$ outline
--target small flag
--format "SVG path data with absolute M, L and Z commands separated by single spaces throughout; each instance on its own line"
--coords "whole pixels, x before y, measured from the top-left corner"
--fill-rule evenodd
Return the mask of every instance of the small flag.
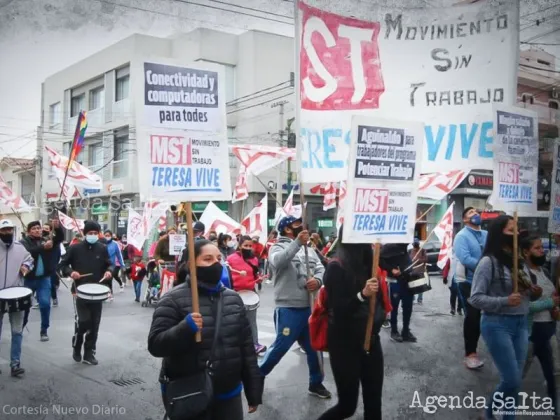
M 87 115 L 86 111 L 80 111 L 78 116 L 76 128 L 74 137 L 71 148 L 69 160 L 70 163 L 75 160 L 80 153 L 84 147 L 84 143 L 85 133 L 87 129 L 88 125 L 87 120 Z

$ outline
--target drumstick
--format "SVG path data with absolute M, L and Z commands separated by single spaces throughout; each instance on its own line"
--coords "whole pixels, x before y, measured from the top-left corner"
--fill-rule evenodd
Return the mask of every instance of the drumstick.
M 85 274 L 81 274 L 79 278 L 87 277 L 93 275 L 93 273 L 89 273 Z

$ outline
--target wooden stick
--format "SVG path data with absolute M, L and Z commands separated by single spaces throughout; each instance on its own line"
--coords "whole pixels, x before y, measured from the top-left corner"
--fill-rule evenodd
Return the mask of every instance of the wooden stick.
M 420 222 L 435 206 L 436 204 L 440 204 L 439 203 L 435 203 L 431 205 L 421 216 L 417 218 L 416 223 Z
M 192 203 L 187 201 L 186 206 L 187 232 L 187 242 L 189 261 L 188 259 L 191 286 L 192 304 L 192 311 L 199 314 L 199 300 L 197 282 L 194 243 L 193 222 Z M 195 335 L 195 342 L 200 343 L 202 338 L 199 330 Z
M 373 328 L 376 304 L 377 292 L 369 298 L 369 312 L 365 334 L 364 351 L 368 354 L 370 353 L 371 341 L 372 332 Z M 372 278 L 377 278 L 379 263 L 381 244 L 376 242 L 374 250 L 374 256 L 372 268 Z M 379 285 L 379 290 L 381 290 L 380 283 Z M 381 281 L 378 279 L 378 283 Z
M 93 273 L 88 273 L 86 274 L 82 274 L 81 273 L 80 278 L 87 277 L 93 275 Z
M 514 221 L 513 244 L 513 270 L 512 274 L 513 286 L 513 293 L 518 293 L 518 279 L 519 269 L 518 264 L 519 260 L 518 255 L 518 212 L 514 210 Z

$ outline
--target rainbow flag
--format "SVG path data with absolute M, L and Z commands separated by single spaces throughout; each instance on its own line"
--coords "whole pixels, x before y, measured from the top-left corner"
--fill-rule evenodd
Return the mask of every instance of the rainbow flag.
M 88 125 L 87 120 L 87 115 L 86 111 L 81 111 L 78 116 L 76 128 L 75 133 L 70 152 L 69 161 L 69 167 L 71 164 L 80 153 L 84 146 L 84 139 L 86 130 Z

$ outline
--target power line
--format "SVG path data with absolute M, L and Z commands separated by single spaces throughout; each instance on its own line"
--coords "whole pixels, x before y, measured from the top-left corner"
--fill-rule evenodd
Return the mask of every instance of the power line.
M 560 71 L 549 69 L 545 69 L 534 66 L 523 64 L 520 63 L 519 66 L 527 68 L 529 68 L 537 70 L 560 74 Z
M 267 14 L 284 18 L 293 19 L 293 17 L 275 13 L 268 11 L 263 10 L 235 4 L 233 4 L 226 2 L 218 0 L 207 0 L 214 3 L 226 5 L 232 7 L 237 7 L 243 9 L 257 12 Z
M 556 4 L 556 5 L 551 6 L 543 9 L 537 10 L 533 12 L 520 16 L 520 18 L 525 18 L 528 16 L 534 15 L 535 14 L 544 12 L 553 8 L 558 7 L 560 6 L 560 4 Z
M 242 103 L 250 101 L 269 95 L 279 92 L 292 87 L 288 86 L 286 86 L 268 92 L 263 93 L 259 95 L 246 99 L 237 102 L 233 104 L 227 105 L 230 106 L 237 106 Z
M 536 35 L 524 41 L 524 42 L 528 42 L 533 41 L 552 34 L 556 32 L 560 31 L 560 27 L 556 27 L 558 28 L 551 30 L 553 31 L 546 32 L 542 34 L 538 35 Z
M 251 17 L 262 19 L 269 21 L 280 23 L 288 25 L 293 25 L 293 22 L 287 22 L 272 18 L 269 18 L 235 10 L 227 9 L 216 6 L 207 5 L 207 4 L 198 3 L 188 0 L 172 0 L 173 2 L 180 3 L 188 4 L 205 8 L 227 12 L 246 16 Z M 289 16 L 283 16 L 284 18 L 293 20 L 293 18 Z M 262 13 L 269 13 L 264 11 L 259 11 Z M 236 6 L 239 7 L 244 7 L 242 6 Z
M 234 113 L 253 108 L 259 106 L 264 105 L 273 101 L 274 101 L 293 95 L 293 92 L 292 92 L 279 97 L 275 98 L 253 105 L 239 109 L 236 109 L 231 111 L 227 113 L 228 115 Z
M 254 92 L 250 94 L 239 97 L 232 100 L 228 102 L 226 102 L 226 105 L 234 105 L 234 103 L 240 100 L 251 97 L 255 95 L 278 87 L 290 82 L 290 80 L 288 80 L 277 84 Z

